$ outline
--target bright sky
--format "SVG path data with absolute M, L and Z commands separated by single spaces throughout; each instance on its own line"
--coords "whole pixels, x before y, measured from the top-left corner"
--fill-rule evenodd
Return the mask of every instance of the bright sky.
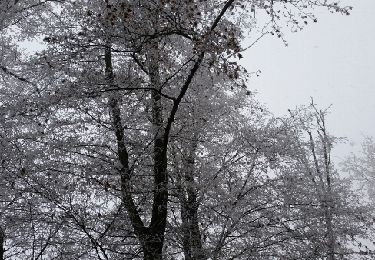
M 270 36 L 262 39 L 258 44 L 247 51 L 244 56 L 244 65 L 251 71 L 262 70 L 260 77 L 253 77 L 250 88 L 257 89 L 259 98 L 277 115 L 286 114 L 288 107 L 292 109 L 301 104 L 308 105 L 311 96 L 320 108 L 325 108 L 332 104 L 331 113 L 327 120 L 329 131 L 336 136 L 347 137 L 350 141 L 345 145 L 341 145 L 336 148 L 336 161 L 353 151 L 358 151 L 364 135 L 375 136 L 375 0 L 347 0 L 341 1 L 341 5 L 350 5 L 354 7 L 351 16 L 332 14 L 325 10 L 317 10 L 318 23 L 309 25 L 302 32 L 285 34 L 289 46 L 285 47 L 282 42 L 275 37 Z

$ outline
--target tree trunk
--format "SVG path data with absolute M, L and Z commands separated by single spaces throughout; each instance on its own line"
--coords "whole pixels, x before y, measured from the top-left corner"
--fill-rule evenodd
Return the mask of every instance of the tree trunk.
M 181 216 L 182 224 L 181 228 L 183 233 L 183 243 L 184 259 L 187 260 L 192 260 L 191 244 L 191 240 L 190 225 L 188 209 L 186 199 L 184 194 L 181 194 L 181 197 L 185 197 L 180 199 L 181 207 Z
M 326 170 L 327 177 L 326 175 L 327 181 L 327 191 L 325 205 L 326 229 L 327 227 L 327 237 L 328 241 L 327 245 L 328 249 L 328 260 L 335 260 L 335 236 L 333 228 L 333 218 L 332 214 L 333 206 L 333 200 L 331 184 L 330 176 L 330 172 L 328 166 L 330 165 L 328 165 Z
M 152 236 L 145 244 L 143 250 L 144 256 L 144 260 L 162 260 L 162 254 L 163 244 L 163 240 L 162 240 L 155 236 Z
M 203 260 L 207 258 L 204 253 L 201 239 L 201 235 L 199 227 L 198 212 L 199 207 L 197 197 L 197 191 L 195 187 L 194 175 L 195 153 L 197 148 L 198 142 L 197 136 L 195 134 L 191 145 L 188 149 L 188 155 L 183 164 L 185 170 L 184 181 L 186 189 L 187 197 L 186 199 L 184 194 L 181 194 L 185 197 L 181 199 L 181 212 L 183 235 L 183 243 L 185 258 L 187 260 Z
M 315 142 L 312 135 L 311 131 L 307 131 L 310 141 L 310 148 L 312 153 L 316 171 L 319 177 L 321 186 L 321 190 L 323 194 L 323 201 L 320 202 L 324 211 L 324 219 L 326 227 L 326 234 L 327 240 L 326 242 L 327 252 L 326 252 L 328 260 L 335 260 L 335 236 L 333 226 L 333 212 L 334 204 L 332 191 L 331 174 L 331 161 L 330 157 L 331 147 L 330 141 L 326 131 L 325 120 L 325 116 L 323 112 L 316 110 L 317 123 L 319 128 L 318 131 L 319 138 L 323 147 L 322 151 L 324 167 L 322 169 L 319 163 L 318 156 L 315 147 Z M 315 108 L 313 104 L 311 105 Z
M 164 132 L 162 112 L 161 94 L 157 91 L 153 91 L 151 96 L 153 108 L 152 120 L 154 136 L 154 150 L 153 154 L 154 164 L 154 182 L 153 199 L 151 223 L 147 228 L 142 221 L 132 196 L 130 183 L 131 173 L 129 167 L 129 157 L 125 143 L 124 130 L 121 118 L 120 103 L 120 98 L 116 96 L 111 96 L 109 100 L 115 135 L 117 140 L 118 158 L 122 166 L 120 171 L 121 179 L 121 187 L 122 199 L 135 232 L 144 251 L 144 260 L 150 259 L 161 260 L 164 240 L 164 236 L 167 220 L 167 212 L 168 192 L 167 185 L 168 181 L 167 172 L 167 160 L 166 147 L 164 141 Z M 113 70 L 110 42 L 109 40 L 105 49 L 105 71 L 108 84 L 110 88 L 114 86 L 114 80 L 115 76 Z M 153 64 L 159 60 L 155 56 L 158 50 L 152 49 L 150 57 L 151 63 L 149 67 L 150 73 L 150 80 L 156 90 L 160 88 L 159 69 L 158 65 Z
M 333 231 L 332 220 L 332 215 L 330 211 L 330 208 L 328 208 L 327 215 L 326 223 L 327 227 L 328 239 L 328 260 L 335 260 L 335 240 Z
M 150 231 L 151 239 L 146 242 L 145 254 L 144 259 L 162 259 L 162 251 L 164 240 L 164 236 L 167 220 L 168 187 L 167 154 L 164 137 L 165 131 L 163 113 L 163 105 L 161 93 L 161 84 L 159 66 L 160 59 L 158 41 L 152 41 L 147 54 L 147 59 L 150 82 L 150 87 L 154 89 L 151 93 L 152 111 L 152 122 L 154 141 L 153 153 L 154 169 L 154 187 L 153 196 L 152 215 L 150 227 Z
M 333 218 L 332 213 L 334 206 L 333 196 L 332 192 L 331 175 L 331 162 L 330 155 L 331 147 L 330 143 L 329 138 L 326 132 L 324 114 L 320 116 L 321 121 L 320 125 L 320 129 L 321 133 L 320 136 L 323 146 L 323 153 L 325 169 L 326 177 L 327 188 L 326 197 L 326 220 L 328 240 L 328 260 L 335 260 L 335 236 L 333 228 Z
M 5 259 L 4 257 L 5 249 L 4 245 L 5 241 L 5 234 L 2 228 L 0 226 L 0 260 L 4 260 Z

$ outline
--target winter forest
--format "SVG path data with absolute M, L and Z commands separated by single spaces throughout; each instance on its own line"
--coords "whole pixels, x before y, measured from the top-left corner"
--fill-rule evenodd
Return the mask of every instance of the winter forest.
M 374 227 L 375 217 L 375 141 L 370 137 L 364 138 L 362 152 L 350 156 L 338 164 L 332 158 L 332 149 L 343 140 L 330 134 L 329 109 L 317 105 L 314 100 L 277 117 L 259 100 L 249 84 L 249 79 L 257 74 L 240 65 L 244 50 L 252 47 L 243 43 L 249 35 L 256 35 L 254 43 L 262 45 L 262 36 L 267 34 L 282 42 L 286 31 L 297 32 L 318 21 L 316 11 L 348 16 L 353 8 L 332 0 L 0 0 L 0 260 L 108 260 L 133 259 L 156 260 L 222 260 L 375 259 Z M 38 46 L 37 50 L 21 48 L 19 43 L 27 41 Z

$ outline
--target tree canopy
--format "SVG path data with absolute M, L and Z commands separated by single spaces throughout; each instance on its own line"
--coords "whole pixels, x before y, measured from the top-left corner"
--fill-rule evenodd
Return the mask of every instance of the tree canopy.
M 251 73 L 238 64 L 244 49 L 242 42 L 248 33 L 270 34 L 283 38 L 283 30 L 298 31 L 311 22 L 317 22 L 314 12 L 317 8 L 348 15 L 351 7 L 341 6 L 334 1 L 304 0 L 199 1 L 175 0 L 138 1 L 130 0 L 49 0 L 39 1 L 5 0 L 0 3 L 1 56 L 0 61 L 0 133 L 1 165 L 0 176 L 0 259 L 190 259 L 351 259 L 357 255 L 372 257 L 372 250 L 360 251 L 352 243 L 370 237 L 370 209 L 351 188 L 350 181 L 341 177 L 330 158 L 332 149 L 337 139 L 329 134 L 326 124 L 326 111 L 319 110 L 313 102 L 308 106 L 299 108 L 282 118 L 277 118 L 257 101 L 247 85 Z M 27 52 L 20 47 L 22 40 L 40 45 L 40 50 Z

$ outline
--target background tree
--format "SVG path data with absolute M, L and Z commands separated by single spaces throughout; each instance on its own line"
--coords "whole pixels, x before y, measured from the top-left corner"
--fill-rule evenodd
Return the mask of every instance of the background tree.
M 351 247 L 351 240 L 366 238 L 369 234 L 368 229 L 369 221 L 364 217 L 368 214 L 370 209 L 365 201 L 361 200 L 361 196 L 353 191 L 351 181 L 340 174 L 335 168 L 331 158 L 331 152 L 338 139 L 328 134 L 326 123 L 327 111 L 318 110 L 313 103 L 307 108 L 291 112 L 291 119 L 297 124 L 296 128 L 290 127 L 297 138 L 293 140 L 293 153 L 287 155 L 292 161 L 287 160 L 288 164 L 281 168 L 282 178 L 286 189 L 283 193 L 284 204 L 290 211 L 293 221 L 289 223 L 292 239 L 299 241 L 294 245 L 302 247 L 298 251 L 305 253 L 300 257 L 307 258 L 320 257 L 330 259 L 351 259 L 354 255 L 362 253 Z
M 363 142 L 361 151 L 359 155 L 353 154 L 347 158 L 343 164 L 345 171 L 349 173 L 357 183 L 355 184 L 359 185 L 360 189 L 363 189 L 367 191 L 369 201 L 372 201 L 374 194 L 373 185 L 375 173 L 375 146 L 374 141 L 372 137 L 365 137 Z

